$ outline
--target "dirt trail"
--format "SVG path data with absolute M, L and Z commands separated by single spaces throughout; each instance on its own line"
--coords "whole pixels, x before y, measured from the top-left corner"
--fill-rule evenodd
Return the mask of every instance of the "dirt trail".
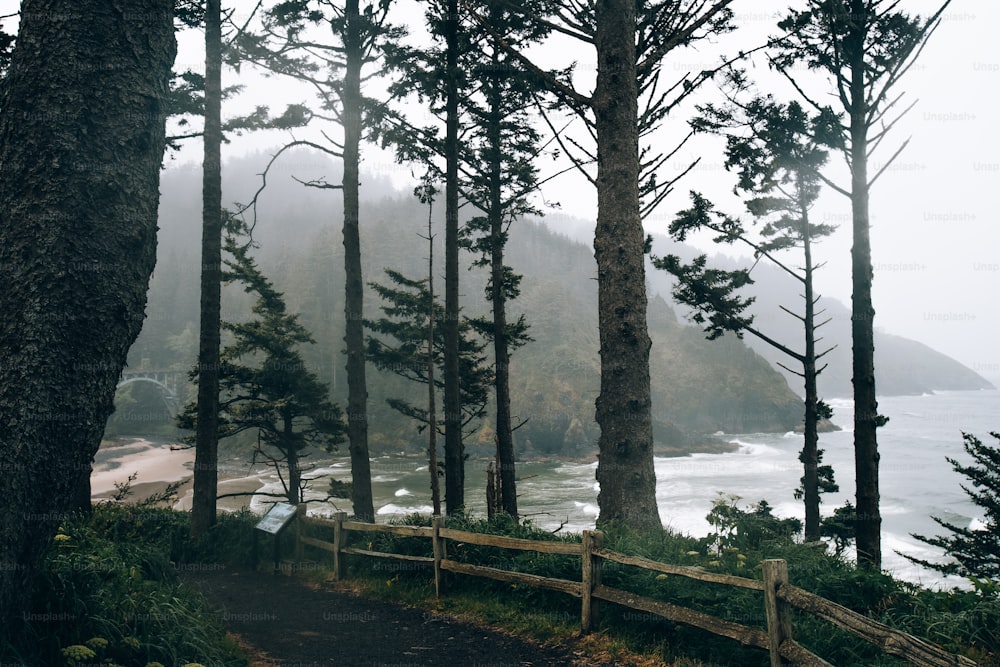
M 260 657 L 258 667 L 316 667 L 333 665 L 356 667 L 498 667 L 563 665 L 581 667 L 597 667 L 608 664 L 588 660 L 580 650 L 558 646 L 541 646 L 524 639 L 456 620 L 443 615 L 361 597 L 308 584 L 296 578 L 242 570 L 225 569 L 210 571 L 187 571 L 182 574 L 182 582 L 203 593 L 213 604 L 224 610 L 223 621 L 226 629 Z

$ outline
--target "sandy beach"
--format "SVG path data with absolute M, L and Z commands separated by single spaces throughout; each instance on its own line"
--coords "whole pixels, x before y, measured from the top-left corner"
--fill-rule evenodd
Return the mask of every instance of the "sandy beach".
M 132 473 L 137 475 L 131 486 L 133 498 L 140 499 L 162 489 L 169 483 L 187 480 L 189 485 L 194 463 L 194 449 L 171 449 L 179 443 L 164 443 L 138 438 L 103 443 L 96 456 L 91 479 L 91 492 L 94 499 L 106 498 L 116 491 L 115 483 L 125 483 Z
M 174 509 L 190 511 L 192 499 L 192 484 L 195 453 L 193 448 L 179 449 L 181 443 L 156 441 L 141 437 L 104 442 L 96 455 L 91 480 L 91 493 L 94 500 L 106 499 L 116 492 L 115 483 L 124 483 L 133 472 L 138 475 L 130 486 L 129 501 L 136 502 L 164 490 L 169 483 L 182 482 Z M 266 472 L 256 474 L 235 470 L 227 471 L 224 465 L 219 474 L 218 491 L 219 495 L 257 491 L 265 482 L 260 479 Z M 250 496 L 239 496 L 219 499 L 218 506 L 222 511 L 235 511 L 250 504 Z

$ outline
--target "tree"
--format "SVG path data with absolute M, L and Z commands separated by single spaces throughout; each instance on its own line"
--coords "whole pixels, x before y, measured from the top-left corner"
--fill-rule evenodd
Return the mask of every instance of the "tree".
M 198 373 L 198 415 L 190 531 L 192 538 L 200 538 L 215 522 L 218 472 L 219 390 L 221 306 L 222 238 L 223 219 L 221 185 L 221 152 L 222 134 L 221 117 L 222 89 L 221 80 L 222 58 L 221 0 L 206 0 L 204 21 L 205 29 L 206 72 L 204 83 L 204 141 L 201 264 L 200 291 L 200 319 Z
M 429 454 L 431 475 L 436 475 L 436 451 L 433 446 L 437 433 L 432 431 L 438 427 L 435 392 L 444 390 L 442 371 L 447 343 L 442 324 L 447 315 L 441 304 L 434 299 L 432 277 L 421 280 L 412 280 L 395 271 L 386 269 L 391 286 L 374 283 L 369 284 L 383 300 L 383 317 L 365 324 L 374 335 L 368 337 L 368 356 L 379 369 L 428 386 L 428 404 L 426 408 L 417 406 L 404 399 L 391 398 L 386 401 L 393 409 L 419 422 L 418 430 L 431 429 Z M 460 369 L 462 384 L 460 429 L 484 415 L 493 376 L 484 354 L 485 346 L 473 337 L 473 330 L 467 319 L 460 322 Z M 436 480 L 432 478 L 432 494 Z
M 945 574 L 956 574 L 978 583 L 982 586 L 989 583 L 977 580 L 992 580 L 995 591 L 1000 584 L 1000 446 L 984 443 L 974 435 L 963 432 L 963 447 L 973 462 L 967 466 L 950 457 L 945 457 L 954 470 L 967 478 L 972 484 L 972 488 L 962 485 L 963 490 L 975 505 L 983 509 L 985 519 L 979 527 L 961 527 L 938 517 L 932 517 L 938 524 L 949 531 L 952 535 L 929 537 L 913 534 L 915 538 L 927 544 L 943 549 L 955 561 L 944 563 L 933 563 L 903 555 L 911 561 Z M 990 432 L 991 436 L 1000 443 L 1000 433 Z
M 347 0 L 343 5 L 329 0 L 292 0 L 278 3 L 267 12 L 262 35 L 244 35 L 239 42 L 241 50 L 250 60 L 269 70 L 311 84 L 318 95 L 320 110 L 310 115 L 321 120 L 333 120 L 343 127 L 343 140 L 337 141 L 325 134 L 331 146 L 324 146 L 305 141 L 292 141 L 275 154 L 271 163 L 284 151 L 295 146 L 311 146 L 343 161 L 342 184 L 334 185 L 322 180 L 306 182 L 306 186 L 342 190 L 344 206 L 343 232 L 345 279 L 345 334 L 348 387 L 348 433 L 352 475 L 352 503 L 355 515 L 361 521 L 374 521 L 374 514 L 367 432 L 367 389 L 363 318 L 364 281 L 361 262 L 359 189 L 360 147 L 365 131 L 374 131 L 381 121 L 385 106 L 363 95 L 362 84 L 374 74 L 365 71 L 379 61 L 386 46 L 401 37 L 406 31 L 387 22 L 392 2 L 388 0 L 366 2 L 362 11 L 358 0 Z M 304 34 L 308 27 L 324 26 L 333 38 L 330 42 L 309 38 Z
M 164 144 L 164 106 L 174 54 L 172 0 L 106 1 L 24 0 L 16 45 L 5 77 L 0 104 L 0 249 L 0 312 L 0 345 L 4 362 L 0 367 L 0 488 L 8 510 L 0 513 L 0 641 L 19 639 L 37 565 L 91 468 L 106 421 L 113 410 L 113 395 L 130 347 L 140 330 L 155 253 L 159 174 Z
M 508 319 L 507 303 L 518 296 L 521 277 L 505 264 L 504 253 L 510 225 L 525 215 L 541 215 L 528 199 L 538 186 L 538 171 L 534 161 L 541 151 L 541 138 L 530 117 L 539 84 L 500 44 L 519 46 L 542 39 L 545 28 L 525 26 L 500 2 L 491 2 L 488 9 L 489 22 L 495 33 L 482 39 L 480 49 L 470 49 L 469 78 L 480 95 L 465 95 L 463 102 L 471 121 L 466 133 L 461 155 L 459 189 L 466 200 L 480 212 L 467 222 L 461 234 L 468 248 L 479 255 L 473 264 L 490 269 L 485 294 L 492 307 L 492 316 L 472 320 L 473 326 L 493 344 L 496 411 L 495 429 L 497 469 L 495 501 L 497 508 L 516 518 L 517 508 L 514 441 L 510 389 L 510 353 L 529 340 L 523 315 L 511 323 Z
M 234 340 L 220 355 L 220 386 L 221 394 L 218 438 L 230 437 L 246 431 L 256 432 L 257 438 L 254 461 L 260 456 L 277 471 L 289 503 L 296 504 L 303 502 L 307 479 L 302 475 L 309 470 L 302 462 L 316 446 L 331 452 L 342 439 L 344 430 L 340 408 L 328 401 L 329 388 L 308 370 L 297 347 L 314 341 L 294 314 L 287 313 L 283 296 L 261 272 L 249 252 L 251 245 L 239 243 L 238 233 L 247 231 L 239 223 L 231 222 L 232 228 L 226 238 L 225 249 L 231 258 L 225 260 L 224 280 L 228 283 L 240 282 L 248 294 L 257 296 L 252 311 L 256 318 L 245 322 L 225 322 L 222 327 L 233 334 Z M 181 428 L 197 428 L 201 407 L 190 403 L 179 419 Z
M 598 76 L 592 95 L 581 94 L 573 85 L 570 72 L 545 72 L 516 48 L 510 51 L 526 68 L 544 80 L 549 91 L 585 123 L 597 147 L 577 164 L 597 190 L 598 208 L 594 245 L 597 268 L 601 371 L 600 393 L 596 402 L 596 417 L 601 430 L 597 473 L 599 514 L 598 523 L 620 522 L 640 530 L 662 529 L 655 496 L 649 366 L 650 341 L 646 319 L 647 304 L 644 257 L 646 246 L 641 220 L 662 200 L 675 180 L 658 180 L 656 173 L 669 157 L 640 152 L 640 137 L 652 132 L 682 100 L 713 74 L 707 71 L 685 76 L 664 91 L 659 90 L 662 60 L 669 52 L 730 28 L 730 0 L 637 3 L 626 0 L 612 0 L 597 3 L 557 2 L 548 16 L 526 13 L 525 20 L 543 22 L 560 36 L 573 38 L 595 49 Z M 494 35 L 487 18 L 477 12 L 477 23 Z M 597 164 L 596 177 L 583 168 L 584 162 Z M 640 111 L 640 97 L 646 101 Z
M 232 118 L 223 123 L 221 112 L 222 102 L 240 90 L 240 86 L 222 88 L 221 77 L 225 47 L 222 34 L 223 14 L 220 0 L 207 0 L 203 3 L 186 0 L 177 0 L 177 20 L 186 28 L 204 27 L 206 56 L 204 75 L 188 70 L 174 74 L 170 97 L 170 114 L 187 133 L 167 137 L 168 148 L 178 149 L 182 140 L 201 137 L 204 145 L 202 197 L 203 201 L 200 294 L 199 365 L 198 377 L 199 405 L 198 433 L 195 441 L 196 457 L 194 469 L 191 532 L 192 537 L 201 536 L 216 519 L 219 388 L 220 329 L 223 214 L 221 196 L 221 149 L 224 133 L 276 127 L 281 128 L 300 124 L 300 107 L 291 104 L 280 117 L 272 117 L 266 107 L 259 107 L 247 116 Z M 204 129 L 186 131 L 192 116 L 204 116 Z M 230 64 L 238 63 L 229 48 Z M 237 36 L 245 30 L 245 25 L 236 30 Z M 248 24 L 256 12 L 256 8 L 247 19 Z
M 467 57 L 472 53 L 467 13 L 460 11 L 458 0 L 431 0 L 425 4 L 425 20 L 435 43 L 425 48 L 397 45 L 389 52 L 389 65 L 403 74 L 390 88 L 392 97 L 404 97 L 414 92 L 420 100 L 429 102 L 431 112 L 439 116 L 444 126 L 444 139 L 440 137 L 436 128 L 418 127 L 399 117 L 385 128 L 382 138 L 383 145 L 394 145 L 398 161 L 418 161 L 444 180 L 445 218 L 445 302 L 446 316 L 442 324 L 446 341 L 444 366 L 445 482 L 446 512 L 457 515 L 465 510 L 465 458 L 461 424 L 463 411 L 459 353 L 461 309 L 460 304 L 458 262 L 460 242 L 459 208 L 460 204 L 460 175 L 464 128 L 462 128 L 463 99 L 468 93 Z M 443 168 L 435 162 L 443 159 Z
M 657 268 L 670 272 L 678 281 L 673 296 L 680 302 L 694 309 L 693 320 L 703 324 L 710 340 L 730 331 L 741 337 L 747 331 L 800 364 L 801 372 L 782 366 L 803 378 L 805 391 L 804 442 L 799 458 L 805 471 L 795 498 L 805 500 L 805 540 L 814 541 L 821 539 L 820 493 L 838 490 L 831 467 L 821 465 L 823 451 L 818 448 L 818 421 L 832 415 L 829 407 L 818 398 L 817 378 L 823 369 L 816 364 L 830 349 L 818 353 L 816 330 L 827 322 L 816 322 L 814 280 L 813 244 L 835 230 L 832 226 L 812 223 L 808 214 L 820 192 L 819 170 L 827 161 L 828 151 L 815 137 L 836 142 L 836 117 L 827 111 L 811 118 L 796 101 L 784 106 L 759 97 L 741 105 L 734 102 L 729 108 L 703 107 L 704 115 L 695 126 L 714 132 L 727 132 L 726 168 L 739 172 L 737 191 L 749 196 L 745 208 L 764 225 L 759 231 L 761 240 L 740 220 L 714 210 L 713 204 L 697 193 L 692 193 L 693 208 L 680 212 L 669 229 L 674 239 L 682 242 L 691 233 L 704 229 L 715 232 L 717 242 L 746 244 L 753 249 L 755 260 L 766 259 L 803 285 L 803 314 L 781 307 L 803 323 L 804 345 L 799 352 L 763 332 L 744 311 L 754 300 L 738 296 L 739 289 L 752 283 L 751 268 L 732 271 L 707 269 L 704 254 L 688 266 L 672 255 L 652 260 Z M 798 248 L 802 254 L 802 267 L 796 268 L 781 257 L 781 252 Z
M 852 177 L 849 189 L 827 182 L 833 189 L 850 198 L 852 209 L 852 318 L 856 500 L 857 557 L 859 564 L 876 569 L 881 568 L 881 517 L 879 507 L 879 458 L 876 429 L 888 420 L 878 413 L 874 369 L 874 310 L 872 300 L 873 267 L 871 257 L 869 203 L 871 187 L 906 146 L 905 141 L 873 176 L 869 177 L 869 159 L 907 109 L 895 114 L 902 95 L 895 95 L 893 88 L 916 60 L 950 0 L 946 0 L 930 18 L 922 19 L 902 12 L 896 0 L 810 0 L 803 10 L 792 10 L 778 27 L 788 33 L 770 62 L 791 82 L 803 99 L 819 112 L 826 106 L 809 94 L 793 68 L 801 64 L 828 77 L 847 120 L 841 127 L 843 153 Z

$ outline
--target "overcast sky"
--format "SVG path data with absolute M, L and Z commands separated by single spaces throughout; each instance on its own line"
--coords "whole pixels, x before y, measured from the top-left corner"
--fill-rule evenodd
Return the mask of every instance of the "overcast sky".
M 905 94 L 900 106 L 916 101 L 916 106 L 901 121 L 873 158 L 871 173 L 876 172 L 906 138 L 911 143 L 874 186 L 871 200 L 876 326 L 888 332 L 912 337 L 952 356 L 995 381 L 1000 380 L 1000 356 L 993 338 L 1000 329 L 1000 234 L 994 209 L 1000 185 L 1000 117 L 995 96 L 1000 88 L 1000 62 L 993 35 L 1000 22 L 1000 3 L 954 0 L 919 61 L 896 90 Z M 687 190 L 698 189 L 711 198 L 725 200 L 733 185 L 732 177 L 722 169 L 721 143 L 706 140 L 686 146 L 667 166 L 666 174 L 675 173 L 698 156 L 702 162 L 647 221 L 648 232 L 663 233 L 676 211 L 687 205 Z M 667 74 L 683 75 L 714 63 L 717 54 L 755 45 L 772 33 L 780 8 L 789 3 L 738 0 L 733 4 L 741 29 L 695 52 L 674 53 L 663 65 Z M 829 262 L 818 278 L 820 292 L 850 302 L 850 203 L 845 197 L 829 190 L 813 210 L 814 220 L 841 225 L 839 231 L 819 247 L 817 260 Z M 593 221 L 597 203 L 592 189 L 579 175 L 569 174 L 544 186 L 545 199 L 561 201 L 563 212 Z M 308 92 L 276 81 L 247 78 L 247 93 L 224 109 L 224 115 L 234 115 L 242 108 L 265 102 L 276 109 L 286 102 L 309 101 Z M 588 67 L 592 54 L 565 41 L 536 56 L 553 64 L 575 59 L 581 63 L 580 91 L 589 92 Z M 408 185 L 409 167 L 394 165 L 390 156 L 366 147 L 364 171 L 392 176 L 401 188 Z M 223 154 L 232 156 L 280 145 L 284 135 L 265 134 L 233 140 Z M 751 72 L 761 90 L 787 100 L 794 91 L 759 63 Z M 665 150 L 686 130 L 689 106 L 673 115 L 658 138 Z M 200 35 L 183 36 L 178 61 L 201 69 Z M 905 0 L 906 10 L 927 14 L 939 4 L 928 0 Z M 403 0 L 400 13 L 420 29 L 418 4 Z M 830 175 L 846 185 L 842 159 L 832 157 Z M 192 146 L 180 160 L 199 159 L 200 149 Z M 699 242 L 709 253 L 717 250 L 706 239 Z M 226 71 L 226 85 L 234 82 L 235 73 Z M 236 6 L 253 7 L 249 0 Z

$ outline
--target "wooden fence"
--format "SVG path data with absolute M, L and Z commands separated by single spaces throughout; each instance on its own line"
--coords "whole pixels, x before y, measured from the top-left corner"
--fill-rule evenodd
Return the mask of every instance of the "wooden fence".
M 301 504 L 296 529 L 296 559 L 301 562 L 303 547 L 307 545 L 330 552 L 333 559 L 333 575 L 338 581 L 345 576 L 345 555 L 351 555 L 423 563 L 433 567 L 435 592 L 439 598 L 444 592 L 443 572 L 451 572 L 559 591 L 581 599 L 581 630 L 588 633 L 598 619 L 598 601 L 603 600 L 705 630 L 769 652 L 771 665 L 830 666 L 827 662 L 794 641 L 790 610 L 794 608 L 817 616 L 919 667 L 974 666 L 978 664 L 965 657 L 956 655 L 906 633 L 880 623 L 789 583 L 787 564 L 784 560 L 766 560 L 762 562 L 763 580 L 707 572 L 695 567 L 672 565 L 603 549 L 603 534 L 599 531 L 584 531 L 581 543 L 539 541 L 469 532 L 446 528 L 442 517 L 434 517 L 431 527 L 388 525 L 348 521 L 345 513 L 337 513 L 333 520 L 307 517 Z M 602 560 L 705 582 L 762 591 L 767 631 L 718 618 L 684 607 L 603 585 L 601 581 Z M 560 579 L 459 562 L 447 557 L 447 540 L 491 547 L 581 557 L 581 581 Z M 346 546 L 348 532 L 381 533 L 431 539 L 433 556 L 417 556 L 374 551 Z M 333 542 L 328 542 L 304 535 L 303 527 L 310 525 L 333 528 Z

